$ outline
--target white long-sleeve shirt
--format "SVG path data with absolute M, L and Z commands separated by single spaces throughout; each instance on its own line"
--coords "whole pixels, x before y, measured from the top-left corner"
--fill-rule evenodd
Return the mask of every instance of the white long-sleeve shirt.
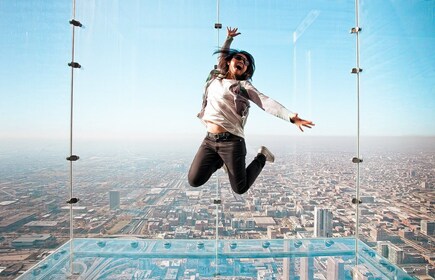
M 219 125 L 229 132 L 233 134 L 244 138 L 244 127 L 249 113 L 250 101 L 254 102 L 259 107 L 269 113 L 286 121 L 290 122 L 290 118 L 293 113 L 278 102 L 260 92 L 247 80 L 240 80 L 224 79 L 213 70 L 206 84 L 202 110 L 197 116 L 205 123 L 210 122 Z M 232 36 L 227 38 L 222 47 L 223 50 L 228 50 L 233 40 Z
M 258 106 L 258 107 L 275 116 L 289 122 L 292 112 L 276 101 L 260 92 L 247 80 L 242 81 L 229 79 L 213 78 L 206 87 L 206 105 L 198 116 L 204 122 L 210 122 L 219 125 L 229 132 L 233 134 L 244 138 L 244 128 L 249 112 L 250 100 Z

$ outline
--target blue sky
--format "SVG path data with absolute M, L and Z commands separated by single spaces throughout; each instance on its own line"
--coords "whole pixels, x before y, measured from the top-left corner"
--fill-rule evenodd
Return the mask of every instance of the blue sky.
M 85 28 L 76 30 L 76 60 L 84 67 L 75 72 L 74 130 L 76 139 L 136 139 L 157 138 L 169 134 L 201 136 L 205 130 L 195 116 L 200 108 L 204 81 L 217 59 L 211 54 L 225 38 L 226 30 L 221 30 L 218 43 L 217 32 L 213 27 L 216 20 L 216 1 L 199 0 L 195 1 L 77 1 L 76 19 L 84 24 Z M 287 1 L 246 1 L 220 0 L 220 22 L 225 26 L 238 27 L 242 34 L 235 39 L 232 47 L 249 51 L 255 57 L 257 69 L 252 82 L 260 91 L 277 100 L 291 110 L 316 123 L 316 127 L 306 132 L 303 136 L 351 136 L 356 134 L 356 77 L 349 72 L 355 65 L 355 36 L 348 33 L 355 24 L 354 1 Z M 361 61 L 361 135 L 435 135 L 435 62 L 434 1 L 389 1 L 370 0 L 360 2 L 360 24 L 363 29 L 360 37 Z M 66 65 L 71 59 L 71 1 L 25 1 L 5 0 L 0 2 L 0 54 L 1 68 L 0 139 L 5 140 L 22 139 L 66 139 L 69 134 L 70 69 Z M 246 135 L 302 135 L 294 127 L 253 107 L 246 128 Z M 295 43 L 293 37 L 295 32 L 299 35 Z

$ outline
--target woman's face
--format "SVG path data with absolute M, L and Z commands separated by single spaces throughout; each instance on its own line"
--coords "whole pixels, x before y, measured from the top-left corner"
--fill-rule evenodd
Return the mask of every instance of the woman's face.
M 246 56 L 242 54 L 239 53 L 234 55 L 229 63 L 229 72 L 236 77 L 239 77 L 243 75 L 246 71 L 248 67 L 249 63 L 249 62 Z

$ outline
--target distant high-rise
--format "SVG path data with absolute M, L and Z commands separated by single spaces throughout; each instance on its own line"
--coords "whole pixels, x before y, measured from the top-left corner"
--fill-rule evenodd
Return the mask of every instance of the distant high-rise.
M 239 229 L 240 227 L 240 219 L 238 218 L 233 218 L 231 221 L 231 227 L 234 229 Z
M 391 263 L 396 264 L 400 264 L 404 263 L 405 258 L 405 254 L 402 248 L 399 247 L 393 244 L 389 241 L 379 241 L 377 245 L 377 252 L 383 257 L 387 258 Z
M 255 220 L 252 218 L 248 218 L 247 220 L 246 218 L 245 225 L 246 229 L 254 229 L 255 227 Z
M 382 256 L 383 257 L 388 258 L 389 256 L 389 242 L 387 241 L 378 241 L 377 244 L 377 250 L 378 254 Z
M 119 191 L 110 191 L 109 194 L 109 204 L 110 210 L 114 210 L 119 209 L 120 205 L 120 195 Z
M 314 257 L 301 257 L 300 260 L 300 269 L 299 267 L 300 275 L 300 280 L 313 280 L 314 278 Z M 311 238 L 312 236 L 312 232 L 298 232 L 297 234 L 297 238 Z M 306 244 L 302 244 L 305 251 L 310 252 L 314 250 L 314 246 L 310 243 Z
M 327 260 L 327 279 L 330 280 L 336 280 L 345 279 L 345 269 L 344 267 L 345 263 L 342 259 L 338 258 L 330 257 Z
M 322 208 L 315 207 L 314 212 L 314 237 L 332 237 L 332 229 L 333 215 L 331 210 L 330 209 Z
M 275 226 L 267 226 L 267 237 L 270 239 L 275 239 L 277 238 L 277 234 L 278 230 L 277 229 Z
M 412 169 L 410 169 L 408 173 L 409 178 L 411 178 L 416 177 L 417 173 L 416 170 Z
M 378 227 L 380 228 L 373 227 L 370 232 L 370 235 L 374 241 L 386 241 L 390 239 L 390 237 L 388 233 L 385 229 Z
M 430 235 L 430 236 L 435 234 L 435 221 L 421 220 L 421 231 L 423 234 Z
M 403 264 L 404 262 L 405 257 L 404 250 L 401 248 L 393 244 L 390 244 L 389 249 L 389 255 L 388 259 L 394 264 Z
M 303 257 L 301 258 L 300 259 L 300 280 L 313 280 L 314 278 L 314 258 L 312 257 Z
M 296 277 L 296 270 L 295 272 L 296 267 L 295 262 L 295 258 L 289 257 L 283 259 L 283 278 L 284 280 L 288 280 L 295 279 Z M 286 240 L 284 243 L 284 250 L 285 252 L 289 252 L 291 250 L 290 245 L 291 247 L 292 242 Z M 284 235 L 284 239 L 290 239 L 288 235 Z

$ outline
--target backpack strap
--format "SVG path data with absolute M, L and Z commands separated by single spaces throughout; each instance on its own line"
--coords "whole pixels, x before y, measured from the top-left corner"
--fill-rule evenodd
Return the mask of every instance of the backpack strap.
M 207 104 L 207 97 L 208 93 L 207 90 L 209 86 L 216 78 L 220 78 L 221 76 L 220 70 L 214 69 L 212 70 L 211 70 L 207 78 L 206 83 L 204 89 L 202 104 L 202 106 L 201 110 L 197 115 L 198 118 L 202 118 L 205 108 Z

